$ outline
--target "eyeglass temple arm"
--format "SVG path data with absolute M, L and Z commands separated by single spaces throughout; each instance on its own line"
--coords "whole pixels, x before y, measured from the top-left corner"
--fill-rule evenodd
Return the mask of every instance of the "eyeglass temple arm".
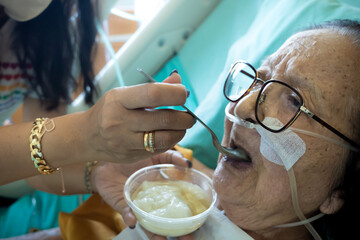
M 306 114 L 311 117 L 322 125 L 327 128 L 334 133 L 346 141 L 351 145 L 359 150 L 360 150 L 360 146 L 356 143 L 341 133 L 330 125 L 320 118 L 307 109 L 305 106 L 301 106 L 300 109 L 300 110 Z

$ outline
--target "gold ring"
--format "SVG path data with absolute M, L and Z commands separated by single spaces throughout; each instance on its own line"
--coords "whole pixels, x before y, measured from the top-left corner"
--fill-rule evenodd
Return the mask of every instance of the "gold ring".
M 151 150 L 149 146 L 149 132 L 145 132 L 144 135 L 144 146 L 145 150 L 150 152 Z
M 153 154 L 155 151 L 155 141 L 154 137 L 155 133 L 156 132 L 153 131 L 149 132 L 149 144 L 150 150 Z
M 148 131 L 150 132 L 145 132 L 144 135 L 144 147 L 146 151 L 153 153 L 155 152 L 155 142 L 154 135 L 155 135 L 154 131 Z

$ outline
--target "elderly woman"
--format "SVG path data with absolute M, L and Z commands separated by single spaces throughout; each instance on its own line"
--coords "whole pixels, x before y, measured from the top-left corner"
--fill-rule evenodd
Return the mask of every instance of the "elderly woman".
M 222 145 L 229 147 L 244 149 L 251 161 L 230 158 L 220 154 L 217 167 L 213 174 L 213 183 L 219 198 L 220 206 L 231 221 L 255 239 L 351 239 L 357 231 L 354 219 L 360 212 L 358 205 L 360 199 L 358 186 L 360 181 L 358 170 L 359 150 L 359 127 L 357 123 L 360 111 L 358 106 L 360 83 L 359 79 L 360 71 L 360 22 L 343 20 L 326 23 L 296 34 L 289 39 L 256 70 L 250 63 L 240 61 L 234 64 L 225 82 L 224 93 L 230 102 L 226 110 L 225 131 Z M 132 166 L 109 163 L 96 167 L 93 172 L 92 179 L 93 186 L 112 207 L 121 212 L 128 226 L 134 227 L 136 219 L 122 199 L 121 192 L 114 196 L 119 184 L 123 184 L 129 174 L 138 168 L 156 162 L 147 160 Z M 174 154 L 171 161 L 181 163 Z
M 358 204 L 353 204 L 359 199 L 358 178 L 359 143 L 358 109 L 360 83 L 359 79 L 360 53 L 359 39 L 360 35 L 360 23 L 348 21 L 337 21 L 319 26 L 311 30 L 300 32 L 286 41 L 280 49 L 266 59 L 257 71 L 245 63 L 237 63 L 231 71 L 243 71 L 235 79 L 231 73 L 225 86 L 225 95 L 231 101 L 227 115 L 232 117 L 225 120 L 225 132 L 223 144 L 227 146 L 244 148 L 251 158 L 251 162 L 244 162 L 221 155 L 213 179 L 221 204 L 229 218 L 256 239 L 293 239 L 312 239 L 305 227 L 279 228 L 275 226 L 297 221 L 301 212 L 308 218 L 321 213 L 326 215 L 315 224 L 322 225 L 317 232 L 322 232 L 324 240 L 328 234 L 336 239 L 348 239 L 345 235 L 353 231 L 350 216 L 356 216 L 359 211 Z M 238 119 L 261 126 L 252 129 L 246 128 Z M 297 192 L 291 195 L 293 177 L 293 173 L 296 177 Z M 236 80 L 229 84 L 230 79 Z

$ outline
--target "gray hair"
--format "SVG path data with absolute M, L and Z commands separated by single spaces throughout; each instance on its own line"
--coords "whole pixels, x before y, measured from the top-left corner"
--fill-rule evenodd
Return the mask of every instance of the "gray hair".
M 335 31 L 344 36 L 347 36 L 351 38 L 356 46 L 360 49 L 360 22 L 355 20 L 343 19 L 336 19 L 338 20 L 328 21 L 320 24 L 316 24 L 313 26 L 307 29 L 307 30 L 316 29 L 327 29 Z

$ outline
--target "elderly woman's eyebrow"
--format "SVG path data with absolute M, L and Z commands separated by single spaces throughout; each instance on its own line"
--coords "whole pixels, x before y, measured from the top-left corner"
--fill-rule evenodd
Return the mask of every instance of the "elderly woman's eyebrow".
M 277 80 L 286 82 L 291 86 L 298 90 L 300 90 L 300 92 L 307 93 L 307 95 L 303 97 L 309 98 L 309 102 L 310 101 L 315 104 L 315 103 L 319 102 L 320 99 L 322 99 L 322 94 L 319 88 L 306 78 L 294 74 L 290 72 L 286 72 L 284 76 L 284 79 L 277 79 Z M 262 60 L 261 67 L 269 67 L 271 68 L 273 60 L 272 55 L 268 55 Z
M 320 90 L 316 85 L 312 84 L 311 83 L 308 79 L 292 73 L 290 72 L 286 72 L 284 76 L 285 79 L 276 79 L 278 80 L 287 82 L 288 84 L 296 89 L 297 89 L 308 92 L 315 96 L 316 99 L 320 99 L 322 95 Z M 267 55 L 263 60 L 261 66 L 264 67 L 270 67 L 273 65 L 272 62 L 272 55 Z
M 318 86 L 311 83 L 314 83 L 306 78 L 295 74 L 290 73 L 286 73 L 284 76 L 285 79 L 278 79 L 281 81 L 286 81 L 289 85 L 303 93 L 308 93 L 305 97 L 309 97 L 310 99 L 313 103 L 318 102 L 321 98 L 322 100 L 322 94 Z

